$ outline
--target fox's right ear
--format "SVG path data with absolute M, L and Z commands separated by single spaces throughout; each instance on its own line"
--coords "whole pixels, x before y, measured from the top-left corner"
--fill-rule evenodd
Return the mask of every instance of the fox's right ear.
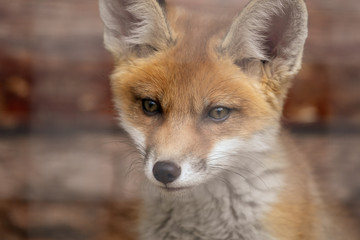
M 235 63 L 239 66 L 246 72 L 253 74 L 259 72 L 263 63 L 270 69 L 269 73 L 272 79 L 287 79 L 295 74 L 300 68 L 304 45 L 307 34 L 307 12 L 305 4 L 303 0 L 251 0 L 236 19 L 234 21 L 231 27 L 221 45 L 221 50 L 231 57 Z
M 99 0 L 100 14 L 105 26 L 104 31 L 104 40 L 105 46 L 109 51 L 113 53 L 116 58 L 125 58 L 130 55 L 134 55 L 138 57 L 145 57 L 155 51 L 166 48 L 172 41 L 171 32 L 166 20 L 165 11 L 166 8 L 164 0 Z

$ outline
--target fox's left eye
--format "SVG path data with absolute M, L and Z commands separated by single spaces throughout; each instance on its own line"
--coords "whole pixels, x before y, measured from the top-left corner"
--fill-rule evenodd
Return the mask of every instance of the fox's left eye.
M 161 109 L 159 104 L 155 101 L 150 99 L 143 99 L 142 102 L 143 112 L 144 110 L 145 114 L 152 116 L 157 114 L 160 113 Z
M 212 120 L 217 121 L 222 121 L 226 120 L 229 117 L 230 113 L 230 109 L 225 107 L 213 107 L 208 113 L 208 115 Z

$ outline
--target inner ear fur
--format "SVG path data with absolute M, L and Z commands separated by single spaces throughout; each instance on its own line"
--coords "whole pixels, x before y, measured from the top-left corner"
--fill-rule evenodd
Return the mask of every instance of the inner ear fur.
M 134 55 L 138 57 L 144 57 L 158 50 L 165 49 L 172 41 L 171 31 L 166 20 L 166 5 L 165 0 L 99 0 L 100 15 L 104 23 L 104 43 L 106 48 L 115 55 L 116 58 L 126 58 L 130 55 Z
M 243 71 L 249 74 L 256 75 L 266 74 L 269 79 L 287 79 L 297 73 L 300 68 L 304 45 L 307 34 L 307 12 L 305 4 L 303 0 L 252 0 L 248 4 L 234 21 L 221 44 L 221 51 L 232 58 L 235 64 L 241 67 Z

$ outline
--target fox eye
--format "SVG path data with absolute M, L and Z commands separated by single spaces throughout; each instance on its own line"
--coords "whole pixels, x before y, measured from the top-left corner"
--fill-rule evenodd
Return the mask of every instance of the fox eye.
M 213 120 L 218 122 L 226 120 L 230 114 L 230 109 L 223 107 L 214 107 L 208 112 L 208 116 Z
M 160 113 L 160 106 L 156 101 L 149 99 L 143 99 L 142 102 L 143 112 L 144 110 L 145 114 L 152 116 L 157 114 Z

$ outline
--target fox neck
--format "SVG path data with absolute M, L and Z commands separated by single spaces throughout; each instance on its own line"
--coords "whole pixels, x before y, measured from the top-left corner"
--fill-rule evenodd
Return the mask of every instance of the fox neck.
M 234 169 L 230 171 L 226 171 L 223 175 L 193 189 L 185 194 L 164 195 L 150 188 L 146 191 L 145 203 L 146 213 L 144 217 L 143 232 L 147 234 L 143 239 L 152 239 L 152 234 L 157 237 L 162 236 L 162 239 L 168 239 L 167 236 L 172 235 L 177 239 L 193 239 L 193 233 L 198 232 L 202 237 L 195 239 L 272 239 L 266 234 L 266 230 L 261 227 L 261 221 L 265 217 L 270 205 L 276 201 L 277 195 L 283 185 L 283 169 L 285 166 L 281 156 L 277 153 L 263 153 L 259 154 L 252 154 L 251 159 L 255 158 L 261 158 L 264 164 L 258 164 L 257 168 L 251 167 L 252 170 L 247 172 Z M 250 159 L 239 159 L 240 160 L 250 161 Z M 271 161 L 271 166 L 265 164 Z M 185 235 L 188 231 L 189 236 Z

